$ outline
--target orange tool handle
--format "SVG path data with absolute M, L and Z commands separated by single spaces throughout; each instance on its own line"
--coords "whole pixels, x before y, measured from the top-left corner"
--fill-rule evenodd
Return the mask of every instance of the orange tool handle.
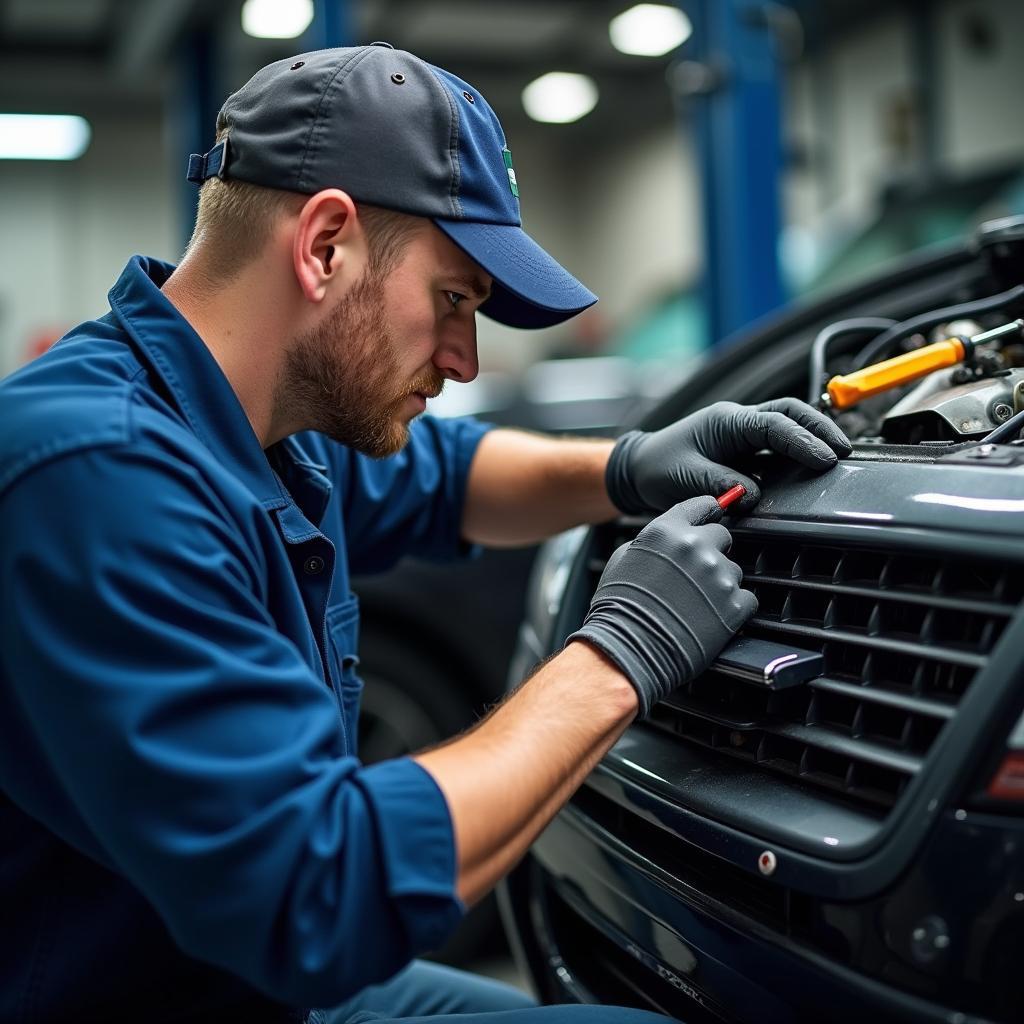
M 922 377 L 936 370 L 955 365 L 965 358 L 965 347 L 963 342 L 956 338 L 950 338 L 875 364 L 849 374 L 834 377 L 827 383 L 827 392 L 833 408 L 840 410 L 848 408 L 867 398 Z

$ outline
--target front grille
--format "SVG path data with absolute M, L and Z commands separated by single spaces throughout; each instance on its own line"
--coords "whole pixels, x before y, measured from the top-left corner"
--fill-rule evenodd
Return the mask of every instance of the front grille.
M 797 536 L 736 529 L 730 557 L 742 567 L 745 586 L 759 598 L 758 614 L 744 627 L 743 634 L 823 653 L 825 675 L 803 686 L 775 693 L 711 670 L 682 687 L 652 711 L 650 725 L 865 807 L 891 808 L 920 769 L 932 746 L 982 667 L 1024 595 L 1019 572 L 1009 565 L 943 555 L 812 543 Z M 609 532 L 605 549 L 591 562 L 594 586 L 610 551 L 625 538 Z
M 599 826 L 649 862 L 701 897 L 709 897 L 762 922 L 774 930 L 792 937 L 807 937 L 812 926 L 813 899 L 705 851 L 692 844 L 680 842 L 678 837 L 597 792 L 585 783 L 568 802 L 590 822 Z M 814 935 L 818 946 L 827 943 L 830 951 L 840 959 L 849 952 L 831 936 Z

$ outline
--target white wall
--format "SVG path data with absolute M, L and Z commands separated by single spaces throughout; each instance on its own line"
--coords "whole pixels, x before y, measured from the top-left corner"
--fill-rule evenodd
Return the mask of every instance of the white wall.
M 180 154 L 169 153 L 157 118 L 146 121 L 93 120 L 93 142 L 82 160 L 66 164 L 0 162 L 0 372 L 8 372 L 22 362 L 28 338 L 46 329 L 60 333 L 79 322 L 107 311 L 105 295 L 131 253 L 139 252 L 174 260 L 180 253 L 178 218 Z M 601 297 L 601 315 L 611 328 L 642 307 L 645 301 L 692 276 L 698 258 L 700 229 L 693 166 L 673 125 L 609 154 L 578 152 L 551 127 L 511 141 L 522 198 L 524 225 L 539 242 Z M 574 324 L 539 332 L 514 331 L 480 318 L 481 359 L 486 368 L 516 368 L 527 364 L 573 335 Z
M 639 139 L 633 140 L 593 160 L 591 173 L 584 178 L 580 194 L 580 235 L 585 241 L 579 254 L 581 273 L 589 285 L 603 297 L 606 316 L 616 327 L 656 298 L 694 278 L 699 271 L 703 244 L 698 182 L 693 142 L 670 124 Z
M 521 211 L 525 230 L 556 259 L 573 272 L 578 272 L 578 241 L 575 193 L 565 169 L 566 161 L 572 158 L 560 141 L 557 128 L 547 127 L 528 135 L 522 132 L 512 133 L 508 139 L 520 192 Z M 478 336 L 482 369 L 517 370 L 541 358 L 550 347 L 560 344 L 569 329 L 560 327 L 539 331 L 524 331 L 505 327 L 481 316 L 478 320 Z
M 558 128 L 541 129 L 531 140 L 511 140 L 520 189 L 524 226 L 535 239 L 600 298 L 591 315 L 600 321 L 594 329 L 612 334 L 658 297 L 693 280 L 699 272 L 702 242 L 698 186 L 692 143 L 670 122 L 641 136 L 602 151 L 572 150 L 558 139 Z M 481 318 L 479 330 L 482 365 L 491 368 L 520 368 L 552 347 L 570 346 L 580 321 L 538 332 L 513 331 Z
M 913 89 L 910 55 L 911 50 L 910 27 L 904 15 L 891 15 L 874 22 L 839 42 L 830 61 L 831 87 L 835 98 L 832 158 L 838 196 L 846 210 L 864 210 L 870 208 L 879 186 L 899 170 L 900 156 L 889 140 L 889 127 L 896 107 L 911 100 Z
M 137 252 L 174 260 L 179 250 L 176 217 L 179 185 L 171 170 L 184 162 L 167 158 L 160 121 L 93 120 L 93 141 L 80 161 L 63 163 L 0 161 L 0 372 L 9 372 L 23 361 L 27 340 L 41 330 L 62 333 L 78 322 L 107 312 L 106 294 L 130 255 Z
M 61 330 L 106 310 L 105 293 L 131 252 L 143 252 L 174 259 L 181 245 L 177 225 L 181 154 L 168 152 L 158 117 L 145 121 L 95 119 L 93 147 L 77 164 L 0 164 L 0 372 L 19 364 L 28 336 L 43 329 Z M 522 195 L 524 224 L 537 240 L 600 296 L 598 329 L 614 331 L 660 294 L 694 280 L 699 272 L 702 228 L 692 142 L 669 122 L 638 137 L 624 129 L 604 136 L 599 149 L 573 142 L 572 126 L 516 130 L 509 135 Z M 809 151 L 824 147 L 834 177 L 824 181 L 815 166 L 790 174 L 785 183 L 786 221 L 826 239 L 841 237 L 832 225 L 868 215 L 878 190 L 904 159 L 892 134 L 893 109 L 913 100 L 910 23 L 904 14 L 890 13 L 839 39 L 811 65 L 794 68 L 788 80 L 786 132 Z M 1020 113 L 1024 68 L 1017 51 L 1024 38 L 1024 4 L 1018 0 L 946 0 L 939 10 L 942 161 L 958 170 L 1012 157 L 1024 159 L 1024 118 Z M 542 332 L 511 331 L 482 319 L 479 327 L 484 368 L 514 368 L 530 362 L 551 345 L 564 345 L 581 327 L 576 323 Z M 980 55 L 968 45 L 964 19 L 980 14 L 994 25 L 998 44 L 992 54 Z M 831 99 L 824 108 L 818 90 L 824 81 Z
M 1020 49 L 1024 41 L 1024 4 L 1018 0 L 949 0 L 942 9 L 939 22 L 941 75 L 939 81 L 944 112 L 941 136 L 944 157 L 951 167 L 963 170 L 1007 160 L 1024 158 L 1024 116 L 1021 109 L 1024 96 L 1024 65 Z M 993 28 L 994 49 L 981 52 L 971 44 L 971 19 L 979 19 Z

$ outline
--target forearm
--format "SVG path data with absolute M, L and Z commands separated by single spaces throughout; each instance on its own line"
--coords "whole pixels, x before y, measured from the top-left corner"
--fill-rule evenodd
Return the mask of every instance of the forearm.
M 471 542 L 492 546 L 513 546 L 534 543 L 577 525 L 607 521 L 619 514 L 606 493 L 604 471 L 614 442 L 607 440 L 551 438 L 519 431 L 502 429 L 492 431 L 481 440 L 470 469 L 462 528 L 463 536 Z
M 446 745 L 417 755 L 416 760 L 433 776 L 447 799 L 453 821 L 458 855 L 458 890 L 461 900 L 471 904 L 487 893 L 522 856 L 540 832 L 631 722 L 637 711 L 637 696 L 631 684 L 613 664 L 589 645 L 577 642 L 546 664 L 478 728 Z

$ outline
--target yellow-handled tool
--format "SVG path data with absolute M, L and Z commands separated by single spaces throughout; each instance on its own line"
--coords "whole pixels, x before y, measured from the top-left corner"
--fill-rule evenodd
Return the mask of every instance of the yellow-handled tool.
M 969 339 L 953 337 L 883 361 L 848 374 L 835 376 L 828 381 L 822 400 L 823 404 L 836 410 L 845 410 L 867 398 L 923 377 L 937 370 L 955 365 L 969 357 L 979 345 L 993 342 L 1007 335 L 1022 331 L 1024 320 L 1019 319 L 1012 322 L 979 334 Z

